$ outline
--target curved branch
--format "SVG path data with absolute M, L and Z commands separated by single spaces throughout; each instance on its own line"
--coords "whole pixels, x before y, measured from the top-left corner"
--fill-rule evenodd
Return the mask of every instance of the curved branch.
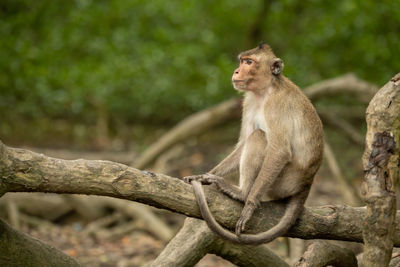
M 230 99 L 232 100 L 225 101 L 217 105 L 193 114 L 183 120 L 164 135 L 146 150 L 133 164 L 136 168 L 142 168 L 151 162 L 161 153 L 170 147 L 174 144 L 183 140 L 190 136 L 196 135 L 203 132 L 212 127 L 231 118 L 238 117 L 240 113 L 241 100 L 237 99 Z
M 146 172 L 121 164 L 108 161 L 92 160 L 63 160 L 49 157 L 26 150 L 7 147 L 0 142 L 0 192 L 40 192 L 100 195 L 126 199 L 181 213 L 191 217 L 201 218 L 191 185 L 184 183 L 182 180 L 165 175 Z M 365 208 L 353 208 L 345 206 L 307 207 L 302 213 L 295 226 L 290 229 L 287 236 L 305 239 L 332 239 L 362 242 L 362 225 L 365 215 Z M 229 229 L 233 229 L 242 209 L 242 204 L 225 196 L 212 187 L 206 185 L 206 194 L 210 204 L 210 208 L 217 221 Z M 286 206 L 281 202 L 268 202 L 263 204 L 249 224 L 252 230 L 248 233 L 265 231 L 278 222 L 283 214 Z M 400 229 L 397 228 L 393 236 L 394 244 L 400 247 Z M 400 215 L 396 224 L 400 226 Z
M 316 241 L 311 244 L 297 263 L 292 266 L 296 267 L 300 267 L 323 266 L 338 266 L 357 267 L 357 260 L 354 254 L 351 250 L 334 245 L 329 243 L 325 241 Z
M 257 246 L 250 246 L 238 245 L 222 239 L 214 234 L 208 227 L 204 221 L 191 218 L 187 218 L 183 226 L 176 236 L 172 239 L 161 253 L 148 267 L 167 266 L 175 267 L 186 266 L 193 266 L 208 253 L 215 254 L 239 266 L 263 266 L 288 267 L 289 265 L 271 251 L 265 245 Z
M 359 132 L 359 130 L 355 128 L 352 124 L 345 120 L 337 116 L 338 115 L 331 112 L 330 112 L 318 110 L 318 114 L 319 114 L 324 123 L 329 124 L 334 127 L 341 130 L 350 140 L 359 145 L 364 145 L 364 136 L 362 136 Z
M 164 249 L 152 263 L 148 265 L 149 267 L 168 266 L 172 267 L 189 266 L 193 266 L 207 254 L 214 245 L 215 239 L 217 238 L 202 221 L 190 218 L 186 218 L 183 226 L 177 234 L 167 245 Z
M 289 265 L 277 255 L 273 252 L 265 245 L 260 245 L 256 246 L 235 244 L 217 237 L 215 241 L 215 245 L 212 249 L 211 252 L 229 261 L 238 266 L 252 266 L 256 267 L 258 266 L 262 267 L 266 266 L 281 267 L 288 267 Z M 204 221 L 202 225 L 206 225 Z
M 358 95 L 361 101 L 368 103 L 378 90 L 377 86 L 360 79 L 352 73 L 350 73 L 331 79 L 322 81 L 307 87 L 304 89 L 304 93 L 312 100 L 315 101 L 319 98 L 323 96 L 338 94 L 343 93 L 352 93 Z
M 341 170 L 335 156 L 331 147 L 328 143 L 329 142 L 325 141 L 324 146 L 324 155 L 326 159 L 328 165 L 332 173 L 332 174 L 336 181 L 341 191 L 345 202 L 343 202 L 352 206 L 361 206 L 362 202 L 357 193 L 352 186 L 348 183 Z

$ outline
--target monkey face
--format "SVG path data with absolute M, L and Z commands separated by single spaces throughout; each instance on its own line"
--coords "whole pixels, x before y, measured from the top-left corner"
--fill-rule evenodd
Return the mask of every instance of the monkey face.
M 240 64 L 238 68 L 234 72 L 232 78 L 232 82 L 235 89 L 242 91 L 253 91 L 260 87 L 259 81 L 265 80 L 265 75 L 266 74 L 262 75 L 263 72 L 260 67 L 259 59 L 254 56 L 244 56 L 240 58 Z
M 265 44 L 263 44 L 255 48 L 241 53 L 238 55 L 240 63 L 239 66 L 234 72 L 232 77 L 232 81 L 234 88 L 240 91 L 251 91 L 257 94 L 262 94 L 262 92 L 266 92 L 266 88 L 270 87 L 273 79 L 279 78 L 284 66 L 283 61 L 275 56 L 269 46 Z

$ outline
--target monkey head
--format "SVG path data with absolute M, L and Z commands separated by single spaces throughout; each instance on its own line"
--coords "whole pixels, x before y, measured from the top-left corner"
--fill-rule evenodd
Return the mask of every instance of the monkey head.
M 266 44 L 260 44 L 259 46 L 253 49 L 240 53 L 238 57 L 239 61 L 239 67 L 234 72 L 232 78 L 232 82 L 235 89 L 242 91 L 251 91 L 255 92 L 264 90 L 271 85 L 273 79 L 279 78 L 284 66 L 283 61 L 275 56 L 271 48 Z

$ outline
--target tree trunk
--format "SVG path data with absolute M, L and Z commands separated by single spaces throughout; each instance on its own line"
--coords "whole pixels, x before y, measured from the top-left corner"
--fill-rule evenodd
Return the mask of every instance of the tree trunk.
M 50 267 L 57 266 L 61 267 L 80 266 L 75 260 L 60 251 L 29 236 L 14 230 L 0 219 L 0 266 L 30 266 L 34 267 L 38 266 L 45 267 Z
M 394 185 L 398 182 L 400 160 L 399 156 L 400 134 L 400 72 L 391 81 L 381 88 L 371 101 L 367 109 L 366 116 L 368 129 L 366 139 L 366 146 L 363 158 L 363 165 L 366 173 L 362 189 L 365 201 L 367 205 L 367 210 L 363 232 L 363 237 L 365 245 L 363 259 L 363 266 L 387 266 L 390 262 L 393 243 L 392 237 L 396 226 L 395 220 L 396 212 L 396 198 Z

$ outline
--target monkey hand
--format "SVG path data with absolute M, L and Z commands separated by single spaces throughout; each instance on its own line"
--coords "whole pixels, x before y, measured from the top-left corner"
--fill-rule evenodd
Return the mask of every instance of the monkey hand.
M 205 185 L 207 185 L 215 183 L 217 184 L 222 178 L 218 176 L 209 173 L 205 173 L 205 174 L 189 176 L 184 177 L 183 179 L 186 183 L 190 183 L 193 181 L 198 181 Z
M 240 236 L 241 234 L 245 229 L 245 227 L 247 223 L 248 222 L 257 206 L 256 203 L 251 202 L 247 201 L 243 209 L 240 217 L 238 221 L 237 222 L 235 231 L 236 235 Z

